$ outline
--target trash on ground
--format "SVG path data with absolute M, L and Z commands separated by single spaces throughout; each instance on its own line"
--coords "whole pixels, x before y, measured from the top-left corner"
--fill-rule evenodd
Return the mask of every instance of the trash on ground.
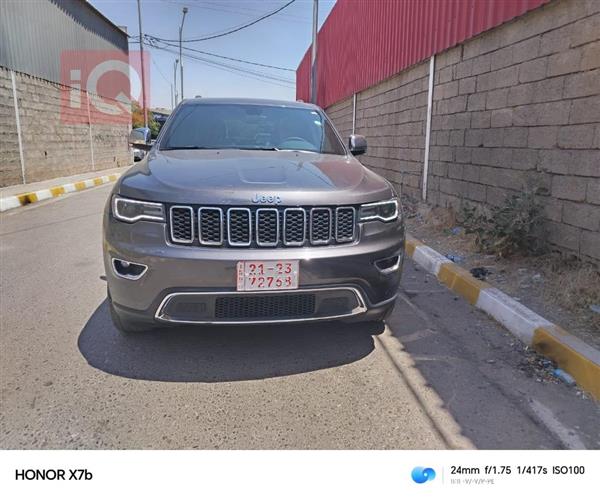
M 600 314 L 600 304 L 593 304 L 589 305 L 590 310 L 598 314 Z
M 444 256 L 453 262 L 456 263 L 460 263 L 464 262 L 465 258 L 459 255 L 450 253 L 448 253 Z
M 470 270 L 471 275 L 476 278 L 480 280 L 486 280 L 486 276 L 492 273 L 491 272 L 490 270 L 484 267 L 475 267 Z
M 460 235 L 464 230 L 462 227 L 458 226 L 451 229 L 451 233 L 454 235 Z
M 568 385 L 574 385 L 575 383 L 575 379 L 570 375 L 563 370 L 559 368 L 553 370 L 553 375 L 560 379 Z
M 560 379 L 554 373 L 555 364 L 551 361 L 532 350 L 527 346 L 524 347 L 525 358 L 519 364 L 519 369 L 530 377 L 535 378 L 539 382 L 543 382 L 556 384 L 560 383 Z

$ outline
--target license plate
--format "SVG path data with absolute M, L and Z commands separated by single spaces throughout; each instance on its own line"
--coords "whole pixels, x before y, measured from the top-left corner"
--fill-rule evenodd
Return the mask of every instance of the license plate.
M 240 261 L 237 265 L 237 291 L 257 291 L 276 290 L 297 289 L 299 280 L 299 262 L 287 260 L 276 260 L 272 261 Z

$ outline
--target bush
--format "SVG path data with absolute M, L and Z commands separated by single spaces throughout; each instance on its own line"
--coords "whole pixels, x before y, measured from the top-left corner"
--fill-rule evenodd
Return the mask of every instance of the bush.
M 486 211 L 464 203 L 458 217 L 467 233 L 473 233 L 476 237 L 476 243 L 480 251 L 497 255 L 502 257 L 517 253 L 528 255 L 533 254 L 540 254 L 544 249 L 544 235 L 542 229 L 542 208 L 535 198 L 536 189 L 525 189 L 524 191 L 507 197 L 502 205 L 490 209 Z

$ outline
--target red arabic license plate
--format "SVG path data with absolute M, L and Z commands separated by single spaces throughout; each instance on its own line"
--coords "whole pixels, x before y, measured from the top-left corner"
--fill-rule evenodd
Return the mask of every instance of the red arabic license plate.
M 237 291 L 255 291 L 278 290 L 297 289 L 299 280 L 299 262 L 288 260 L 275 260 L 271 261 L 240 261 L 237 265 Z

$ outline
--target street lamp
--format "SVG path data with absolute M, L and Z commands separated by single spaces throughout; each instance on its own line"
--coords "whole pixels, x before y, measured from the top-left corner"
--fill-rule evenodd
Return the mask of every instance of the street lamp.
M 183 70 L 182 47 L 182 34 L 185 17 L 188 11 L 188 7 L 183 7 L 183 14 L 181 24 L 179 31 L 179 47 L 180 59 L 179 57 L 180 63 L 180 72 L 181 100 L 185 99 L 184 98 L 184 93 Z
M 177 81 L 177 67 L 179 60 L 180 59 L 175 59 L 174 64 L 174 78 L 173 82 L 174 98 L 174 104 L 176 107 L 178 102 Z
M 317 90 L 318 86 L 317 79 L 318 78 L 317 71 L 317 49 L 318 27 L 318 0 L 313 0 L 313 19 L 312 40 L 311 63 L 311 72 L 310 79 L 311 83 L 310 94 L 310 103 L 317 104 Z

